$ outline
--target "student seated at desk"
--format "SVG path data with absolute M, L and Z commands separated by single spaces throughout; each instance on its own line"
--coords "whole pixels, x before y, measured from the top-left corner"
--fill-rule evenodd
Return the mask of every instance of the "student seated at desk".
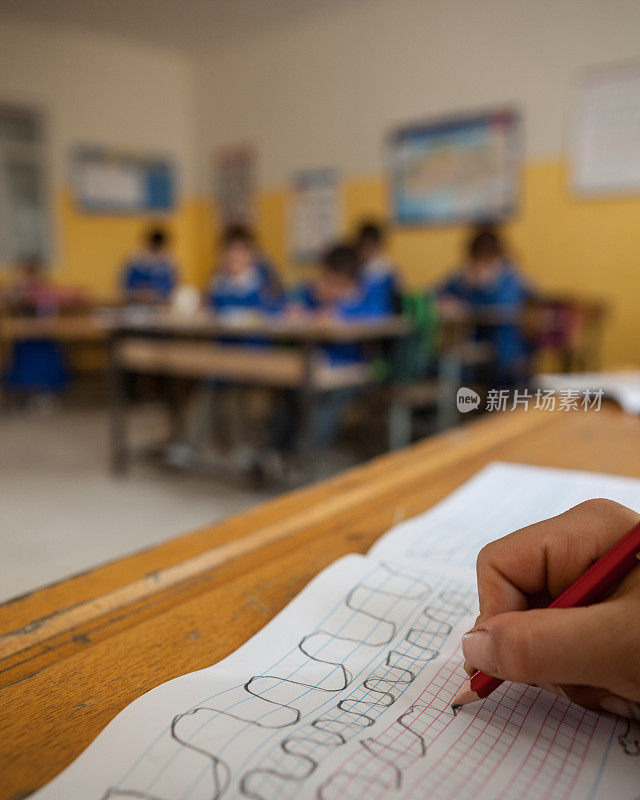
M 294 294 L 288 306 L 288 315 L 309 318 L 309 323 L 371 319 L 382 316 L 376 303 L 363 286 L 360 277 L 360 264 L 356 250 L 351 246 L 339 244 L 329 249 L 323 259 L 320 270 L 314 281 L 299 288 Z M 288 390 L 283 394 L 284 400 L 273 421 L 273 445 L 285 472 L 288 468 L 298 446 L 298 431 L 300 423 L 301 402 L 300 393 L 294 390 Z M 357 392 L 350 387 L 322 393 L 318 401 L 312 432 L 314 446 L 325 447 L 333 442 L 343 415 Z M 337 366 L 360 363 L 366 360 L 362 345 L 355 343 L 332 343 L 323 346 L 324 356 L 330 364 Z
M 473 234 L 468 243 L 466 263 L 438 288 L 439 310 L 442 318 L 451 320 L 479 317 L 475 325 L 475 339 L 488 342 L 493 346 L 495 362 L 490 379 L 501 386 L 509 386 L 521 383 L 526 373 L 526 345 L 520 329 L 520 315 L 531 290 L 515 264 L 506 256 L 504 246 L 497 233 L 489 227 L 483 227 Z
M 63 352 L 58 342 L 43 335 L 43 337 L 16 340 L 12 343 L 8 367 L 3 377 L 4 386 L 8 392 L 23 398 L 38 399 L 39 405 L 44 408 L 49 404 L 51 396 L 62 392 L 68 384 L 69 372 Z M 27 259 L 20 265 L 18 279 L 8 290 L 5 298 L 9 308 L 19 315 L 39 318 L 56 317 L 61 306 L 75 304 L 81 301 L 81 294 L 74 290 L 66 290 L 53 286 L 47 278 L 42 263 L 36 259 Z
M 143 250 L 129 258 L 125 266 L 122 276 L 122 291 L 125 302 L 143 304 L 159 304 L 168 302 L 177 282 L 177 269 L 173 258 L 168 248 L 168 235 L 162 228 L 153 228 L 147 232 Z
M 282 308 L 282 292 L 281 283 L 271 264 L 258 253 L 252 233 L 242 225 L 232 225 L 227 228 L 223 235 L 221 243 L 221 262 L 210 283 L 207 294 L 207 305 L 219 314 L 238 314 L 244 312 L 273 313 Z
M 276 313 L 283 307 L 283 297 L 280 282 L 272 266 L 258 254 L 253 235 L 245 226 L 233 225 L 226 229 L 222 237 L 220 264 L 211 281 L 206 294 L 206 305 L 222 318 L 230 318 L 249 314 L 268 315 Z M 225 419 L 220 421 L 229 441 L 229 459 L 243 467 L 253 458 L 253 452 L 245 442 L 245 396 L 239 388 L 216 381 L 203 383 L 197 390 L 188 411 L 183 440 L 171 444 L 167 451 L 167 461 L 174 466 L 186 466 L 201 461 L 207 448 L 213 439 L 216 413 L 222 405 Z M 228 339 L 221 337 L 219 342 L 237 345 L 264 346 L 264 341 L 258 338 Z
M 355 241 L 355 245 L 361 264 L 361 280 L 368 296 L 367 302 L 379 315 L 399 313 L 401 287 L 397 269 L 386 252 L 385 247 L 385 233 L 381 224 L 374 221 L 369 221 L 362 224 Z

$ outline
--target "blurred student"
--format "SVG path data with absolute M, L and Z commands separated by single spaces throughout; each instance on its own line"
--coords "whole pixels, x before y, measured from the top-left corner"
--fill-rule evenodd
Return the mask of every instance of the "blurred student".
M 41 405 L 52 396 L 60 393 L 67 387 L 69 372 L 61 346 L 54 340 L 43 336 L 35 338 L 16 340 L 12 343 L 8 367 L 3 377 L 6 391 L 25 399 L 38 400 Z M 38 259 L 32 258 L 23 261 L 19 266 L 16 280 L 6 293 L 5 298 L 10 309 L 19 315 L 40 318 L 55 317 L 62 306 L 70 306 L 81 302 L 81 294 L 73 290 L 66 290 L 53 286 L 47 277 L 42 263 Z
M 525 303 L 532 293 L 528 284 L 513 261 L 508 258 L 502 241 L 496 231 L 489 227 L 483 227 L 473 233 L 467 244 L 467 257 L 465 263 L 438 288 L 439 310 L 443 319 L 471 318 L 475 323 L 475 338 L 480 341 L 487 341 L 493 346 L 495 362 L 491 379 L 503 386 L 508 386 L 521 383 L 525 375 L 527 349 L 520 327 L 520 317 Z
M 249 229 L 240 225 L 232 225 L 225 230 L 221 243 L 221 257 L 220 264 L 211 281 L 207 295 L 207 305 L 220 314 L 235 314 L 245 311 L 272 313 L 282 309 L 282 288 L 281 283 L 275 271 L 268 261 L 258 252 L 253 235 Z
M 374 319 L 382 315 L 377 305 L 362 284 L 360 263 L 356 249 L 343 243 L 332 247 L 326 252 L 315 280 L 299 288 L 294 294 L 288 308 L 289 315 L 308 319 L 310 323 L 367 319 Z M 273 444 L 280 461 L 282 470 L 286 472 L 294 459 L 299 444 L 298 440 L 301 412 L 301 400 L 300 391 L 285 391 L 283 404 L 273 421 Z M 343 415 L 355 396 L 355 389 L 347 388 L 322 393 L 316 406 L 312 427 L 313 447 L 326 447 L 334 441 Z M 334 343 L 323 346 L 324 357 L 330 364 L 339 365 L 363 363 L 366 359 L 362 345 L 355 343 Z
M 386 315 L 400 312 L 400 281 L 397 270 L 386 251 L 385 242 L 385 232 L 381 224 L 374 221 L 367 221 L 362 224 L 359 230 L 355 241 L 355 245 L 361 264 L 361 279 L 367 293 L 369 306 L 375 309 L 377 314 Z
M 281 284 L 276 272 L 266 259 L 259 254 L 252 232 L 242 225 L 231 225 L 224 231 L 221 243 L 220 263 L 210 282 L 205 299 L 206 305 L 223 319 L 246 314 L 275 314 L 283 308 L 283 297 Z M 172 465 L 185 466 L 200 461 L 213 438 L 217 420 L 219 429 L 226 431 L 230 449 L 229 457 L 241 466 L 251 458 L 252 454 L 244 441 L 246 408 L 239 390 L 220 381 L 203 383 L 196 392 L 188 411 L 183 440 L 170 444 L 166 458 Z M 222 343 L 262 346 L 264 341 L 254 336 L 242 339 L 221 337 Z M 214 419 L 223 405 L 224 419 Z
M 177 270 L 175 262 L 168 245 L 168 235 L 164 229 L 158 227 L 147 230 L 143 249 L 129 258 L 124 268 L 122 276 L 122 291 L 125 301 L 130 303 L 154 305 L 168 302 L 177 282 Z

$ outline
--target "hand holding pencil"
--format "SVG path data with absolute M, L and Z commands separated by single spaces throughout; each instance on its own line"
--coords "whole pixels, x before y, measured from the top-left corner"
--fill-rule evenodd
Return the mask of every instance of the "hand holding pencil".
M 463 637 L 463 650 L 469 675 L 476 670 L 501 679 L 534 684 L 566 696 L 583 706 L 640 719 L 640 569 L 631 570 L 606 597 L 592 605 L 567 608 L 546 608 L 640 521 L 638 514 L 612 501 L 593 500 L 581 504 L 558 516 L 523 529 L 490 544 L 481 551 L 477 564 L 480 613 L 472 630 Z

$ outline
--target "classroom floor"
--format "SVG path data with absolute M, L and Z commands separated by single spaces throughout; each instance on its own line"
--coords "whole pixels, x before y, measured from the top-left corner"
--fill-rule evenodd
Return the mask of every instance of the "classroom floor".
M 236 484 L 197 476 L 166 471 L 152 465 L 136 465 L 125 480 L 114 479 L 107 473 L 107 420 L 105 411 L 97 409 L 58 409 L 45 415 L 32 411 L 9 412 L 0 416 L 0 601 L 63 578 L 98 564 L 153 545 L 166 539 L 246 509 L 270 496 L 268 490 L 253 491 Z M 135 430 L 144 437 L 160 432 L 163 421 L 153 409 L 136 410 Z

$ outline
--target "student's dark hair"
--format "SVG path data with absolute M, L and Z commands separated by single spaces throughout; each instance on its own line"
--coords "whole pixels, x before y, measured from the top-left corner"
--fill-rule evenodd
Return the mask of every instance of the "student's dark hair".
M 478 228 L 476 230 L 468 241 L 467 250 L 469 257 L 474 260 L 479 260 L 504 256 L 504 248 L 500 237 L 496 230 L 491 226 L 486 225 Z
M 361 246 L 364 244 L 379 246 L 383 243 L 385 236 L 385 230 L 383 224 L 375 220 L 364 220 L 360 226 L 356 238 L 356 245 Z
M 339 274 L 351 280 L 357 280 L 360 272 L 360 264 L 357 253 L 355 248 L 347 244 L 338 243 L 327 249 L 322 259 L 322 264 L 324 268 L 334 273 Z
M 158 227 L 153 227 L 148 230 L 146 234 L 146 240 L 148 245 L 153 248 L 162 248 L 168 241 L 168 235 L 165 229 Z
M 234 244 L 242 244 L 249 248 L 255 247 L 255 238 L 252 232 L 247 226 L 240 224 L 230 224 L 224 229 L 221 239 L 221 245 L 223 248 L 228 247 Z

